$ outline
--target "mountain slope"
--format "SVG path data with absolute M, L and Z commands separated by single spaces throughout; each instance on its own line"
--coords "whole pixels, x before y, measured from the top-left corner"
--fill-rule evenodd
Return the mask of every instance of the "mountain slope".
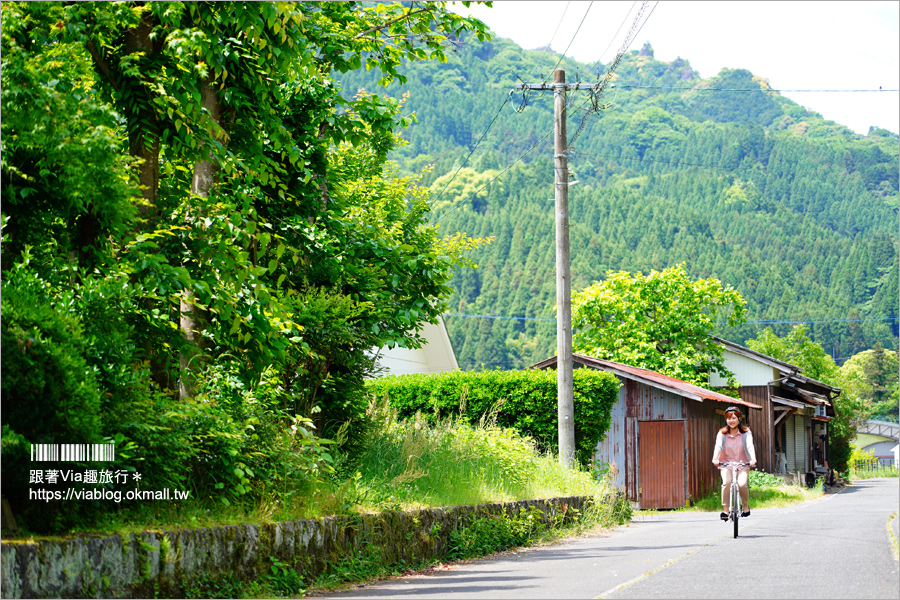
M 570 169 L 580 184 L 570 189 L 573 288 L 578 289 L 604 277 L 607 270 L 649 271 L 684 262 L 693 277 L 716 277 L 738 289 L 748 302 L 748 324 L 736 329 L 723 329 L 717 333 L 740 344 L 768 325 L 782 334 L 797 320 L 811 322 L 812 337 L 840 359 L 876 344 L 897 348 L 898 228 L 898 137 L 880 129 L 863 137 L 802 107 L 771 90 L 765 80 L 744 70 L 727 70 L 703 81 L 685 59 L 660 63 L 647 48 L 624 56 L 600 102 L 612 105 L 595 113 L 573 108 L 590 106 L 583 92 L 569 94 Z M 409 65 L 409 81 L 388 88 L 390 95 L 409 95 L 406 106 L 419 117 L 407 134 L 409 143 L 393 156 L 406 172 L 435 165 L 425 181 L 432 186 L 433 214 L 442 231 L 497 238 L 474 256 L 480 268 L 457 273 L 447 324 L 462 367 L 518 368 L 555 353 L 555 292 L 552 199 L 552 97 L 548 92 L 508 93 L 518 80 L 535 81 L 550 71 L 560 55 L 521 49 L 506 39 L 488 43 L 468 42 L 444 64 Z M 593 80 L 606 69 L 561 59 L 569 80 Z M 342 87 L 377 91 L 377 73 L 356 73 L 342 80 Z

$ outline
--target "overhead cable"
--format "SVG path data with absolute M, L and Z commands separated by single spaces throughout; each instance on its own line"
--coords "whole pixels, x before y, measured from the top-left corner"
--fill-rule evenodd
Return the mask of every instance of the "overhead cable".
M 567 53 L 578 34 L 582 26 L 593 3 L 593 0 L 592 0 L 587 9 L 583 17 L 581 22 L 576 30 L 565 51 L 561 54 L 559 59 L 554 67 L 554 72 L 558 66 Z
M 543 74 L 542 72 L 544 60 L 547 54 L 552 48 L 552 43 L 564 19 L 566 13 L 571 2 L 567 2 L 567 3 L 565 8 L 549 43 L 545 47 L 539 68 L 539 72 L 538 75 L 543 79 Z
M 491 183 L 497 179 L 516 164 L 549 136 L 554 131 L 552 129 L 540 139 L 532 146 L 517 158 L 509 165 L 505 168 L 496 176 L 462 201 L 457 201 L 452 208 L 444 213 L 434 222 L 436 223 L 443 219 L 447 215 L 454 211 L 487 187 Z
M 461 169 L 468 161 L 471 156 L 483 140 L 492 127 L 503 108 L 509 100 L 512 95 L 513 91 L 511 90 L 500 106 L 497 112 L 480 138 L 469 153 L 466 158 L 454 174 L 450 181 L 445 186 L 435 200 L 429 204 L 429 208 L 435 204 L 440 199 L 444 192 L 454 180 Z
M 838 319 L 802 319 L 780 320 L 768 320 L 746 321 L 736 326 L 747 325 L 784 324 L 827 323 L 864 322 L 894 322 L 900 320 L 900 317 L 882 317 L 880 318 Z M 452 317 L 471 318 L 477 318 L 499 320 L 536 321 L 551 321 L 555 322 L 556 318 L 544 318 L 505 316 L 487 315 L 478 315 L 459 313 L 445 313 L 444 316 Z M 728 322 L 715 322 L 715 325 L 728 325 Z
M 618 88 L 643 89 L 665 89 L 683 91 L 687 92 L 692 91 L 715 91 L 738 92 L 763 92 L 792 93 L 806 92 L 811 93 L 854 93 L 867 92 L 871 93 L 884 92 L 898 92 L 900 89 L 806 89 L 742 88 L 720 88 L 698 87 L 658 86 L 645 86 L 622 84 L 614 84 Z
M 597 113 L 607 107 L 600 104 L 600 99 L 620 62 L 622 58 L 628 50 L 633 40 L 649 19 L 659 2 L 657 1 L 647 18 L 642 21 L 643 14 L 650 2 L 644 1 L 637 13 L 630 29 L 618 53 L 602 79 L 598 78 L 598 82 L 591 91 L 589 98 L 572 112 L 576 112 L 590 102 L 592 110 L 582 118 L 578 128 L 566 146 L 571 149 L 585 127 L 588 119 L 592 113 Z

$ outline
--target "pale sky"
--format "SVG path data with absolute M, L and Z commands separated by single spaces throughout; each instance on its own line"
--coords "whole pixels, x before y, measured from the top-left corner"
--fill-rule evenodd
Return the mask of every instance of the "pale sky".
M 714 76 L 723 68 L 744 68 L 768 80 L 775 90 L 900 90 L 900 2 L 892 2 L 692 1 L 650 1 L 644 15 L 644 25 L 634 37 L 629 49 L 638 50 L 649 41 L 658 60 L 669 62 L 681 56 L 704 78 Z M 567 55 L 581 62 L 610 62 L 623 43 L 641 2 L 621 1 L 533 1 L 495 0 L 492 9 L 476 4 L 467 9 L 457 2 L 452 5 L 454 11 L 479 17 L 500 37 L 509 38 L 528 50 L 550 44 L 555 51 L 562 52 L 572 43 Z M 900 91 L 865 92 L 786 92 L 781 93 L 803 106 L 865 135 L 872 124 L 900 133 Z

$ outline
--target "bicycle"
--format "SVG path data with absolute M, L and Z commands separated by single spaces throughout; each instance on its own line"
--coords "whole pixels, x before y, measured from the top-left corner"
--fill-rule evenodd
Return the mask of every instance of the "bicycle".
M 728 519 L 733 522 L 734 538 L 738 538 L 739 521 L 742 511 L 740 492 L 738 481 L 738 469 L 745 467 L 750 466 L 750 463 L 744 462 L 722 462 L 718 464 L 718 468 L 730 468 L 732 471 L 732 477 L 730 495 L 730 507 Z

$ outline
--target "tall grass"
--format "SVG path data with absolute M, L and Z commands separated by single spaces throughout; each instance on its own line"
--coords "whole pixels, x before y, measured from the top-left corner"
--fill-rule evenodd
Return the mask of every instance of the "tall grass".
M 429 425 L 419 416 L 399 421 L 393 408 L 384 402 L 370 404 L 368 416 L 372 425 L 365 449 L 351 478 L 355 483 L 354 510 L 373 511 L 388 509 L 462 505 L 569 495 L 597 495 L 608 489 L 584 470 L 564 468 L 553 455 L 538 452 L 533 441 L 511 429 L 497 428 L 489 414 L 475 426 L 453 417 Z
M 610 514 L 586 515 L 588 522 L 606 524 L 628 520 L 619 512 L 630 510 L 625 502 L 615 502 L 615 487 L 594 479 L 585 469 L 565 469 L 552 454 L 539 452 L 531 439 L 511 429 L 496 427 L 492 413 L 473 425 L 456 418 L 447 418 L 430 425 L 421 417 L 399 420 L 394 409 L 384 402 L 370 404 L 367 413 L 370 424 L 360 452 L 351 462 L 346 457 L 335 475 L 316 481 L 309 481 L 291 490 L 274 490 L 252 503 L 233 503 L 226 507 L 214 498 L 191 500 L 169 506 L 155 504 L 111 516 L 92 528 L 93 532 L 139 530 L 148 527 L 193 527 L 290 520 L 389 510 L 401 510 L 577 495 L 594 496 L 596 506 Z
M 869 469 L 861 469 L 851 468 L 850 475 L 850 480 L 887 477 L 896 477 L 900 476 L 900 471 L 897 466 L 881 466 Z

